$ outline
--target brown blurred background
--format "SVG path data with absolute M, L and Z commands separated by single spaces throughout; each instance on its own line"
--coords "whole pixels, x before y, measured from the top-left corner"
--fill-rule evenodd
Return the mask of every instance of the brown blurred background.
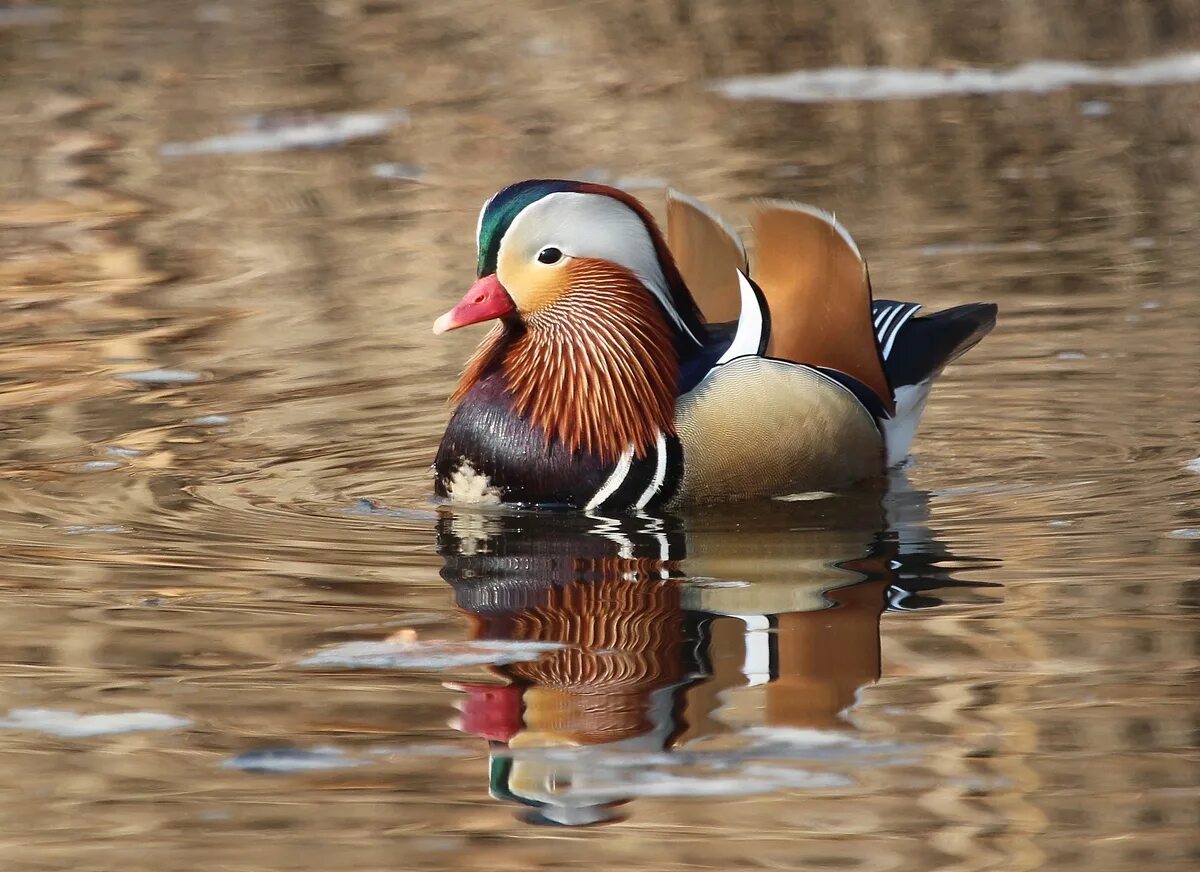
M 1200 51 L 1200 4 L 1192 0 L 672 2 L 405 2 L 401 0 L 52 0 L 0 3 L 0 725 L 0 866 L 6 870 L 97 869 L 896 869 L 1190 870 L 1198 858 L 1196 707 L 1200 283 L 1200 85 L 1195 74 L 1147 85 L 1098 84 L 972 96 L 803 103 L 731 99 L 715 89 L 724 79 L 836 67 L 1010 70 L 1029 60 L 1069 60 L 1111 70 Z M 915 748 L 879 764 L 827 762 L 847 787 L 784 787 L 719 797 L 645 796 L 614 827 L 572 831 L 532 829 L 487 795 L 487 748 L 446 726 L 457 698 L 437 672 L 305 672 L 295 661 L 323 645 L 415 627 L 422 638 L 465 638 L 472 627 L 441 577 L 428 470 L 455 374 L 477 336 L 431 337 L 428 326 L 473 279 L 475 212 L 497 187 L 530 176 L 582 176 L 628 187 L 656 206 L 667 183 L 702 198 L 740 223 L 758 197 L 796 197 L 836 211 L 867 255 L 878 294 L 937 307 L 982 299 L 1001 304 L 998 331 L 949 372 L 933 399 L 908 476 L 921 497 L 920 547 L 987 560 L 964 574 L 1004 590 L 916 615 L 867 610 L 861 667 L 838 694 L 860 688 L 850 727 L 864 740 Z M 14 723 L 11 711 L 33 708 L 89 714 L 148 711 L 190 720 L 182 729 L 73 737 Z M 338 749 L 364 765 L 255 776 L 228 765 L 245 751 L 281 745 Z M 858 559 L 863 541 L 800 524 L 774 566 Z M 690 544 L 752 587 L 765 571 L 742 538 L 692 530 Z M 766 703 L 748 683 L 726 700 L 732 734 L 753 738 Z M 713 645 L 740 670 L 741 635 L 726 626 Z M 389 506 L 393 515 L 353 513 L 361 497 Z

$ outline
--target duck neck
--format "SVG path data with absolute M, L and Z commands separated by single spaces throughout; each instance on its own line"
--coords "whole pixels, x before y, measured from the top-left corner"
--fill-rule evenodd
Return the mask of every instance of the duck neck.
M 557 442 L 573 452 L 586 452 L 612 463 L 631 447 L 635 457 L 643 457 L 662 433 L 672 435 L 679 368 L 675 339 L 658 305 L 645 293 L 598 292 L 593 288 L 585 294 L 568 294 L 561 301 L 521 322 L 502 322 L 493 328 L 469 363 L 451 400 L 460 402 L 482 377 L 499 369 L 516 413 L 543 432 L 548 446 Z

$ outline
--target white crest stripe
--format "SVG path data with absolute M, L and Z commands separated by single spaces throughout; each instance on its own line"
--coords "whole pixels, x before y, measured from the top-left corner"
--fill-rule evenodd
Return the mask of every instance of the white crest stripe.
M 627 448 L 618 461 L 616 466 L 606 481 L 584 507 L 586 511 L 591 511 L 604 503 L 621 485 L 629 472 L 633 454 L 633 445 Z
M 659 430 L 656 445 L 656 454 L 657 460 L 655 472 L 650 484 L 643 493 L 635 505 L 636 510 L 641 511 L 655 494 L 660 490 L 665 480 L 667 464 L 667 446 L 664 434 Z
M 498 192 L 487 199 L 481 208 L 478 215 L 476 227 L 476 258 L 478 259 L 481 252 L 481 235 L 483 224 L 485 214 L 488 208 L 496 198 L 499 192 Z

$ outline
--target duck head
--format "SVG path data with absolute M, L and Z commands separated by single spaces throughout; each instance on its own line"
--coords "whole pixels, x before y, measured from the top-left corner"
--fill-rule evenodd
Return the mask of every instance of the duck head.
M 649 294 L 680 337 L 697 344 L 703 341 L 703 323 L 663 238 L 649 212 L 631 194 L 603 185 L 562 180 L 530 180 L 507 187 L 488 200 L 481 210 L 477 225 L 478 279 L 459 304 L 435 321 L 435 334 L 496 318 L 519 319 L 527 324 L 552 318 L 561 311 L 556 306 L 595 302 L 597 294 L 625 291 Z
M 703 320 L 652 217 L 640 203 L 625 192 L 602 185 L 561 180 L 531 180 L 511 186 L 494 195 L 481 210 L 477 227 L 478 279 L 460 302 L 433 324 L 435 334 L 491 320 L 499 320 L 468 365 L 452 401 L 462 401 L 481 378 L 499 369 L 518 413 L 545 432 L 547 440 L 614 459 L 632 446 L 638 457 L 663 433 L 671 433 L 680 359 L 702 347 L 706 337 Z

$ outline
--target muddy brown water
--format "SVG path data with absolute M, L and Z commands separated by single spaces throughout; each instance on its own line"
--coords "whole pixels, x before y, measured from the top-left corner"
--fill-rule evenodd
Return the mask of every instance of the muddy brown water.
M 0 4 L 0 868 L 7 870 L 755 869 L 1158 870 L 1193 869 L 1200 855 L 1196 608 L 1200 580 L 1200 83 L 1200 10 L 1194 2 L 932 3 L 439 3 L 285 0 L 64 3 Z M 979 299 L 1001 304 L 998 330 L 942 378 L 909 463 L 882 496 L 845 495 L 648 520 L 443 512 L 431 504 L 429 464 L 447 414 L 445 398 L 477 334 L 432 337 L 428 326 L 472 280 L 475 211 L 497 186 L 531 175 L 586 176 L 627 186 L 656 204 L 670 183 L 742 220 L 758 197 L 795 197 L 835 210 L 869 257 L 878 294 L 940 307 Z M 980 68 L 987 94 L 927 93 L 918 72 Z M 744 78 L 826 70 L 765 92 Z M 1020 68 L 1039 59 L 1081 62 L 1080 71 Z

